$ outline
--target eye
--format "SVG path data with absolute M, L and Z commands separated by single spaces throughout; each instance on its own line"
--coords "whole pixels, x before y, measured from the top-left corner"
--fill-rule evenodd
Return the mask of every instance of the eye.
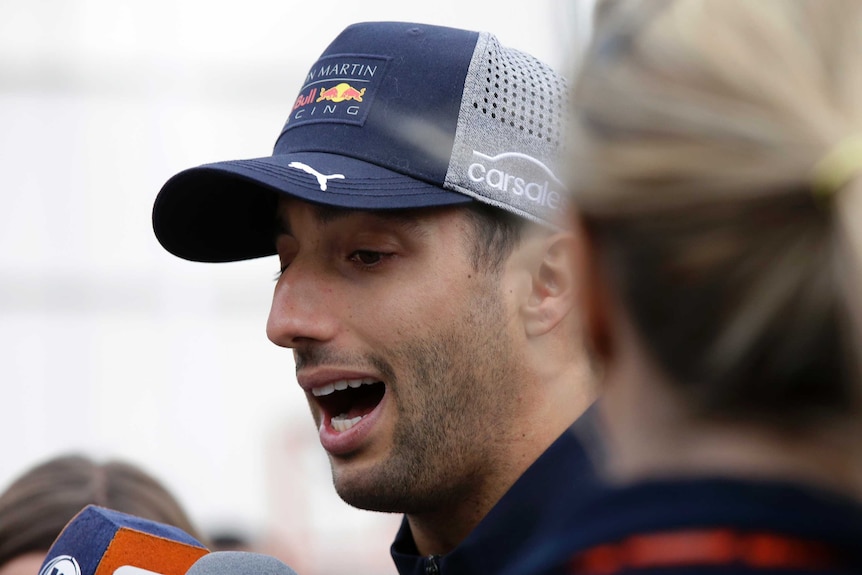
M 383 259 L 386 254 L 380 252 L 369 250 L 356 250 L 350 254 L 348 259 L 361 265 L 370 267 L 379 264 Z

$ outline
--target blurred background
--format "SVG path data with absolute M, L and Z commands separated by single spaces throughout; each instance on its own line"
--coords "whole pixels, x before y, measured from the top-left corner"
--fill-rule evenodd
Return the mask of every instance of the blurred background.
M 291 353 L 268 342 L 263 331 L 278 263 L 274 258 L 234 264 L 199 265 L 172 257 L 159 246 L 151 231 L 151 203 L 163 183 L 181 169 L 212 161 L 268 155 L 310 65 L 346 24 L 369 20 L 406 20 L 491 31 L 506 45 L 522 49 L 561 69 L 585 37 L 591 0 L 538 0 L 508 4 L 495 0 L 440 0 L 418 3 L 371 0 L 347 2 L 156 0 L 0 0 L 0 359 L 0 490 L 29 466 L 60 453 L 74 452 L 134 462 L 161 479 L 179 498 L 199 526 L 210 534 L 227 531 L 250 538 L 306 575 L 350 568 L 352 573 L 394 573 L 387 551 L 400 517 L 355 510 L 343 504 L 332 489 L 327 462 L 295 377 Z

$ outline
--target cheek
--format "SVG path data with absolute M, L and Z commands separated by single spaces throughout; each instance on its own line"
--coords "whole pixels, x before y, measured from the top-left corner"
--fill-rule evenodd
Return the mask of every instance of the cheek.
M 346 321 L 344 327 L 363 333 L 369 338 L 389 347 L 394 344 L 393 340 L 422 338 L 426 334 L 432 334 L 464 318 L 465 308 L 482 287 L 477 275 L 461 261 L 452 263 L 452 258 L 442 257 L 400 269 L 394 274 L 361 286 L 352 285 L 349 290 L 340 290 L 332 295 L 332 302 L 338 306 L 339 312 Z
M 441 284 L 432 286 L 423 286 L 403 296 L 390 299 L 385 306 L 381 305 L 373 310 L 373 315 L 377 322 L 386 327 L 387 331 L 399 337 L 411 339 L 438 332 L 454 322 L 461 322 L 464 315 L 463 305 L 467 300 L 464 293 L 454 289 L 446 289 Z

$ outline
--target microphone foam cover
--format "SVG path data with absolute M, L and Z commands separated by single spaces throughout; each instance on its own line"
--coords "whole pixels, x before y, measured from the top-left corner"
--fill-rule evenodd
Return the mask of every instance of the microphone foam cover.
M 156 575 L 183 575 L 194 562 L 209 552 L 202 544 L 179 528 L 89 504 L 66 525 L 51 547 L 40 571 L 40 575 Z
M 196 561 L 185 575 L 297 575 L 295 571 L 276 558 L 262 554 L 236 551 L 211 552 Z

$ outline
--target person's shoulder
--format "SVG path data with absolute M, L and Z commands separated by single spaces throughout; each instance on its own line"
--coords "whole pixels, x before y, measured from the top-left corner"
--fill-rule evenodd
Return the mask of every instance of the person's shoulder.
M 684 573 L 737 574 L 760 573 L 766 567 L 786 573 L 841 573 L 862 572 L 862 556 L 857 545 L 862 538 L 862 506 L 849 503 L 846 499 L 794 484 L 704 477 L 647 480 L 627 485 L 608 486 L 582 505 L 561 510 L 555 526 L 534 539 L 528 554 L 505 575 L 581 573 L 634 574 Z

